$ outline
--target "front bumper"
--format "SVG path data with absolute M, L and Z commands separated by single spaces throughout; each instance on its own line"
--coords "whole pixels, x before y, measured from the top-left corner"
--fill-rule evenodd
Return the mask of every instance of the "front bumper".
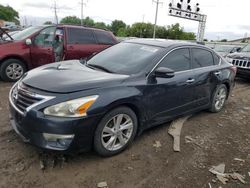
M 83 118 L 65 118 L 47 117 L 43 115 L 40 111 L 31 110 L 23 116 L 18 112 L 10 105 L 10 121 L 13 128 L 17 134 L 21 137 L 23 141 L 43 149 L 54 150 L 67 152 L 76 151 L 87 151 L 91 149 L 93 144 L 93 139 L 96 127 L 98 123 L 101 118 L 100 116 L 95 116 Z M 44 133 L 55 135 L 60 135 L 60 139 L 64 135 L 74 135 L 73 138 L 69 138 L 64 140 L 51 141 L 44 137 Z
M 237 67 L 237 76 L 239 77 L 246 78 L 250 79 L 250 69 L 242 68 Z

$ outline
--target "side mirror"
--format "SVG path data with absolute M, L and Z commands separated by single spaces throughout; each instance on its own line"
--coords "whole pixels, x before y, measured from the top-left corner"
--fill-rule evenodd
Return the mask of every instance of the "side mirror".
M 174 70 L 164 67 L 159 67 L 155 69 L 154 74 L 156 77 L 165 78 L 171 78 L 175 76 L 175 74 Z
M 32 44 L 32 43 L 31 39 L 27 38 L 29 39 L 26 39 L 25 43 L 27 44 L 25 45 L 29 45 L 28 46 Z

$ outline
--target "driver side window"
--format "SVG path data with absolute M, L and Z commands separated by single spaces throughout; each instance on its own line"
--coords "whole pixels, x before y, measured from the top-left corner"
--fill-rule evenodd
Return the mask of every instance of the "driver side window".
M 159 66 L 161 67 L 165 67 L 174 70 L 176 72 L 188 70 L 191 68 L 191 61 L 189 49 L 185 48 L 181 49 L 179 49 L 175 50 L 165 57 L 162 61 Z
M 57 28 L 53 27 L 49 27 L 44 29 L 34 38 L 34 43 L 36 46 L 47 47 L 52 46 L 54 39 L 55 29 Z

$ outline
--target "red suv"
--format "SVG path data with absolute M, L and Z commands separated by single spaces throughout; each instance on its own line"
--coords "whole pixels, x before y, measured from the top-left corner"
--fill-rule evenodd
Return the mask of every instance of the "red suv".
M 33 26 L 19 32 L 0 42 L 0 77 L 5 81 L 16 81 L 28 70 L 43 65 L 57 61 L 86 58 L 105 49 L 118 42 L 114 35 L 109 31 L 99 29 L 80 26 L 63 25 L 50 26 L 47 25 L 43 26 Z

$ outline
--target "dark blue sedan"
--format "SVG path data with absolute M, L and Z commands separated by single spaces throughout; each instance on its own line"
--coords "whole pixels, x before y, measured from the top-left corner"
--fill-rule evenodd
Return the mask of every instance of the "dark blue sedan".
M 190 43 L 162 40 L 155 40 L 135 39 L 122 42 L 103 51 L 88 60 L 74 60 L 54 63 L 37 68 L 28 72 L 12 88 L 9 96 L 11 116 L 11 123 L 13 127 L 23 140 L 41 148 L 69 152 L 76 150 L 88 150 L 92 148 L 99 154 L 103 156 L 111 156 L 122 151 L 144 130 L 171 120 L 183 115 L 207 109 L 213 112 L 221 111 L 233 87 L 237 69 L 207 47 Z

